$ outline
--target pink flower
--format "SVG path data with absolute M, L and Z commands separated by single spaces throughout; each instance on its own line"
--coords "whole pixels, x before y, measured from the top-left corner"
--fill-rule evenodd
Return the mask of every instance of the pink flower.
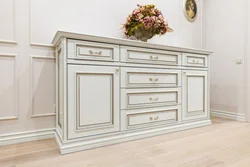
M 156 16 L 161 15 L 161 13 L 158 9 L 154 9 L 155 16 L 156 15 L 158 15 Z
M 165 34 L 167 31 L 166 27 L 165 29 L 164 27 L 161 31 L 161 35 Z
M 131 20 L 131 17 L 127 17 L 126 21 L 128 24 Z
M 133 12 L 134 15 L 136 15 L 141 12 L 140 9 L 135 9 Z
M 158 16 L 161 21 L 165 19 L 164 18 L 163 15 L 160 15 Z
M 141 20 L 143 18 L 143 14 L 142 13 L 138 13 L 137 15 L 136 13 L 136 20 Z
M 145 17 L 143 22 L 146 28 L 148 28 L 152 27 L 154 23 L 154 19 L 152 17 L 146 16 L 148 17 Z

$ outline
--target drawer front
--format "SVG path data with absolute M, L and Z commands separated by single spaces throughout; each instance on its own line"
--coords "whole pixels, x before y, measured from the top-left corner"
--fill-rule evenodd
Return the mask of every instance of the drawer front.
M 122 110 L 121 113 L 121 130 L 130 130 L 142 128 L 150 128 L 151 126 L 155 126 L 167 124 L 173 124 L 178 122 L 179 118 L 180 107 L 178 106 L 174 106 L 176 107 L 163 107 L 155 109 L 144 109 L 126 110 Z
M 208 67 L 208 60 L 207 56 L 203 55 L 189 54 L 183 54 L 183 61 L 182 61 L 184 66 L 202 67 Z
M 163 106 L 176 105 L 181 104 L 181 88 L 162 88 L 158 89 L 154 88 L 155 89 L 121 89 L 121 109 L 143 108 L 148 107 L 159 106 Z
M 106 61 L 119 61 L 119 45 L 103 44 L 102 43 L 90 42 L 82 41 L 68 40 L 68 58 L 75 59 L 97 60 Z
M 122 74 L 121 80 L 121 84 L 123 88 L 130 87 L 174 87 L 181 86 L 181 72 L 178 70 L 167 70 L 157 69 L 137 68 L 121 68 L 121 76 Z
M 181 53 L 177 52 L 162 51 L 158 50 L 150 49 L 138 48 L 121 46 L 121 61 L 124 62 L 133 62 L 140 63 L 153 64 L 172 65 L 181 65 Z

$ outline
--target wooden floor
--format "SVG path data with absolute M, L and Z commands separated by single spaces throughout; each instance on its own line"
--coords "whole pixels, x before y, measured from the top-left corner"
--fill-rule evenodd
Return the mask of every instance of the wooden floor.
M 180 132 L 125 143 L 84 151 L 61 156 L 54 139 L 51 139 L 12 145 L 0 147 L 0 167 L 173 167 L 177 166 L 194 167 L 219 167 L 223 166 L 236 167 L 250 167 L 250 124 L 214 118 L 211 126 Z

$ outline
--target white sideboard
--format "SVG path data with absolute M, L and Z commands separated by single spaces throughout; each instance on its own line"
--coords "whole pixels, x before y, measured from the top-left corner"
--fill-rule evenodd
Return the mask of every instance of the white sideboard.
M 53 41 L 56 51 L 57 96 L 56 100 L 57 104 L 56 129 L 56 139 L 62 154 L 98 147 L 127 141 L 149 137 L 182 130 L 204 126 L 211 124 L 209 112 L 209 56 L 212 52 L 208 51 L 159 45 L 130 40 L 102 37 L 60 31 L 57 32 Z

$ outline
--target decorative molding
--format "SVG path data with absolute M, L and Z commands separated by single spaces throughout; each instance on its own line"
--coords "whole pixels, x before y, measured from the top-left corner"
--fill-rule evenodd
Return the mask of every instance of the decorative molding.
M 56 113 L 40 114 L 34 114 L 32 111 L 32 114 L 31 118 L 36 118 L 43 117 L 47 117 L 56 116 Z M 31 110 L 33 111 L 35 110 Z
M 13 40 L 0 40 L 0 43 L 3 44 L 10 44 L 17 45 L 17 41 Z
M 48 56 L 32 55 L 30 57 L 30 100 L 32 108 L 31 110 L 32 110 L 31 114 L 31 118 L 47 117 L 55 116 L 57 114 L 55 113 L 51 113 L 39 114 L 35 114 L 34 111 L 33 94 L 33 60 L 36 59 L 52 60 L 54 60 L 54 64 L 55 62 L 55 57 Z M 55 109 L 55 106 L 54 107 Z
M 0 53 L 0 58 L 3 57 L 9 57 L 14 59 L 14 84 L 13 82 L 15 91 L 14 95 L 15 99 L 14 105 L 15 103 L 15 114 L 14 116 L 4 117 L 0 117 L 0 121 L 2 121 L 17 120 L 18 118 L 18 90 L 17 75 L 16 60 L 17 54 L 5 53 Z
M 211 109 L 210 112 L 211 110 L 211 115 L 217 117 L 229 119 L 239 121 L 246 122 L 246 115 L 241 113 L 236 113 L 225 111 Z
M 17 133 L 8 134 L 4 135 L 0 135 L 0 146 L 12 144 L 23 143 L 23 142 L 34 141 L 43 139 L 54 138 L 55 130 L 55 128 L 51 128 L 51 129 L 38 130 L 25 132 Z
M 19 118 L 16 116 L 12 116 L 8 117 L 0 117 L 0 121 L 4 121 L 13 120 L 17 120 Z
M 55 46 L 52 44 L 40 43 L 32 42 L 32 32 L 31 34 L 32 30 L 31 13 L 31 0 L 29 0 L 29 36 L 30 46 L 44 47 L 48 48 L 52 48 Z
M 0 39 L 0 44 L 12 44 L 17 45 L 16 36 L 16 0 L 12 0 L 13 2 L 13 40 L 10 40 Z
M 114 135 L 101 138 L 98 138 L 94 140 L 89 140 L 81 141 L 83 140 L 76 141 L 72 141 L 67 143 L 63 143 L 61 139 L 60 134 L 56 131 L 55 135 L 56 141 L 60 149 L 61 153 L 62 154 L 66 154 L 74 152 L 79 151 L 105 146 L 119 143 L 129 141 L 151 137 L 159 135 L 181 131 L 190 129 L 195 128 L 211 125 L 211 121 L 209 120 L 201 120 L 201 121 L 185 123 L 177 125 L 171 126 L 166 126 L 161 128 L 155 129 L 150 129 L 142 131 L 132 132 L 134 133 L 126 134 Z

